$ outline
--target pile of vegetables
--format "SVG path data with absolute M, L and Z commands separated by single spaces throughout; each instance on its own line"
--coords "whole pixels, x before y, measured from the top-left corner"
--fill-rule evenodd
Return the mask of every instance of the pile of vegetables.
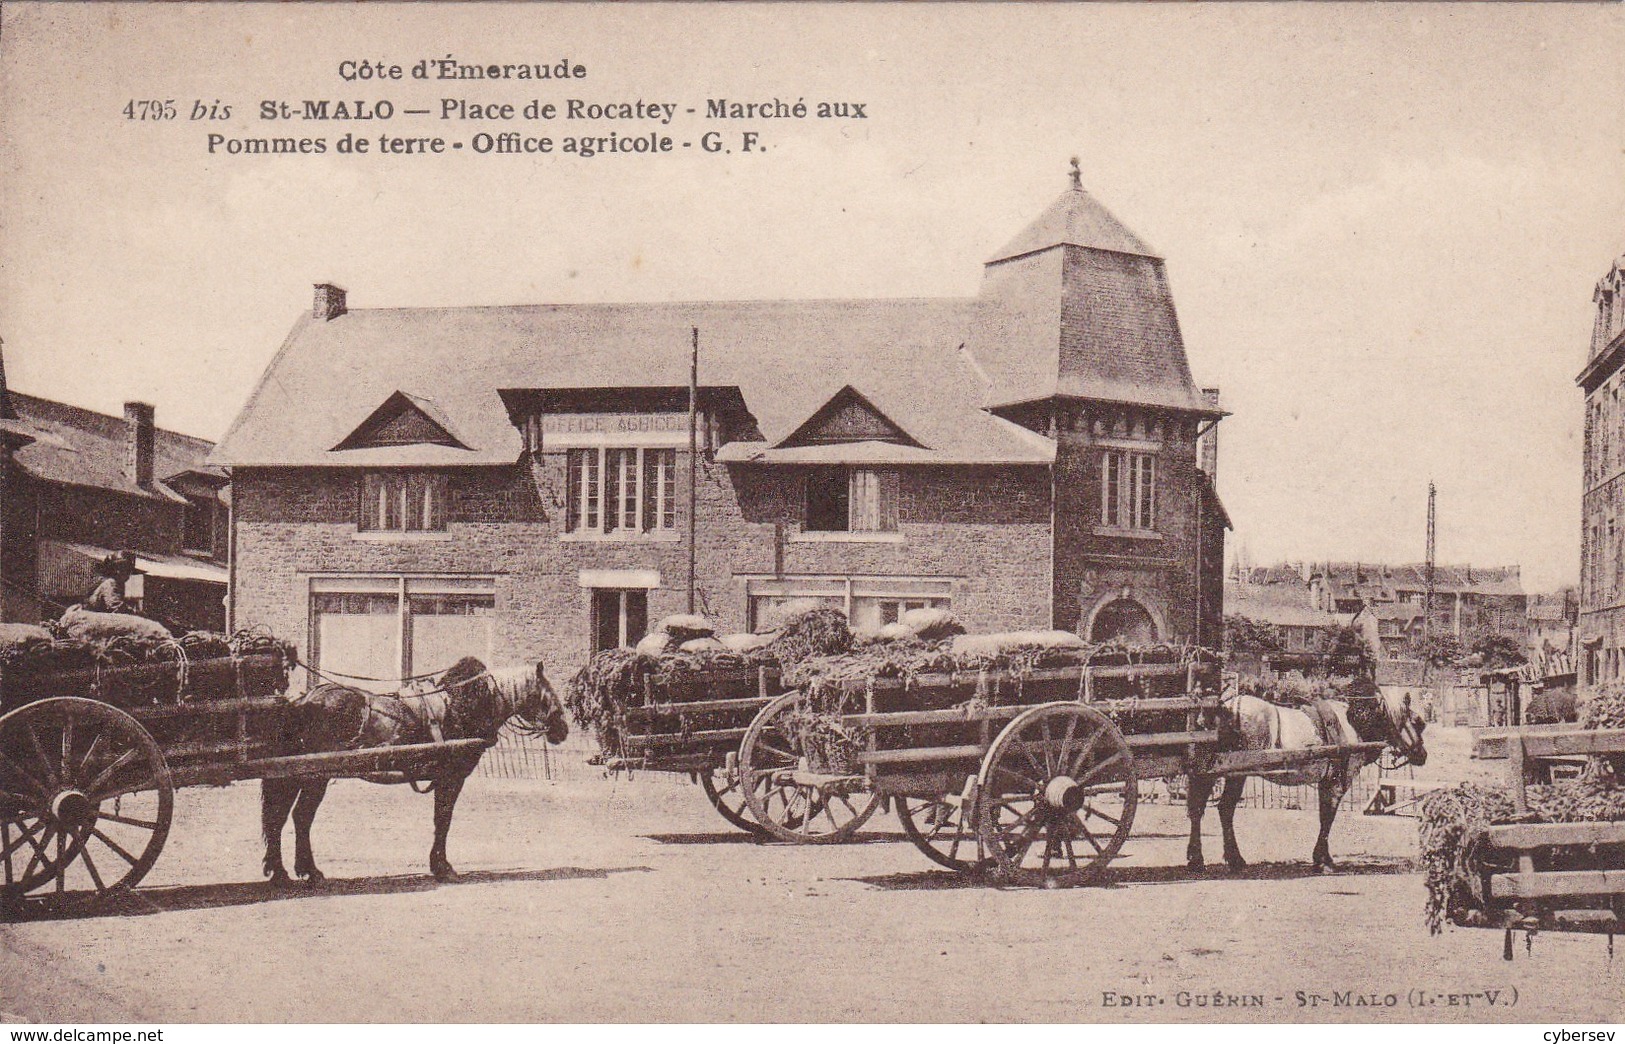
M 646 705 L 646 677 L 666 674 L 671 681 L 658 696 L 674 702 L 708 698 L 699 676 L 709 671 L 769 667 L 787 671 L 806 659 L 844 652 L 854 640 L 843 613 L 829 607 L 809 603 L 779 617 L 779 628 L 766 634 L 717 636 L 704 618 L 685 615 L 659 620 L 636 648 L 607 649 L 595 654 L 570 682 L 564 700 L 566 709 L 578 727 L 593 732 L 605 755 L 620 754 L 626 709 Z
M 129 706 L 242 696 L 260 697 L 285 691 L 295 655 L 294 647 L 258 630 L 242 630 L 232 635 L 198 630 L 175 637 L 137 625 L 121 626 L 125 619 L 152 626 L 152 621 L 123 614 L 80 613 L 76 618 L 71 612 L 61 622 L 42 625 L 0 624 L 0 670 L 5 671 L 5 692 L 8 705 L 54 696 L 93 696 L 116 705 Z
M 1619 786 L 1618 754 L 1591 758 L 1587 768 L 1579 778 L 1525 787 L 1526 813 L 1520 816 L 1507 789 L 1470 784 L 1433 792 L 1420 803 L 1419 841 L 1427 889 L 1425 915 L 1430 932 L 1437 934 L 1445 921 L 1466 925 L 1488 923 L 1491 902 L 1486 890 L 1489 874 L 1514 870 L 1515 859 L 1492 850 L 1485 842 L 1489 826 L 1518 822 L 1555 823 L 1625 820 L 1625 787 Z M 1625 727 L 1625 689 L 1616 687 L 1598 692 L 1583 709 L 1581 725 L 1589 729 Z M 1585 849 L 1565 849 L 1556 857 L 1574 865 L 1597 862 L 1599 853 Z

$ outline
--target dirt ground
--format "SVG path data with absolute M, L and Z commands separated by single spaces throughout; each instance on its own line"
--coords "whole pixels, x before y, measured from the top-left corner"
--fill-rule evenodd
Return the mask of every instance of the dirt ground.
M 1504 963 L 1499 932 L 1453 929 L 1431 939 L 1422 921 L 1423 883 L 1413 868 L 1415 820 L 1344 814 L 1332 840 L 1344 871 L 1323 877 L 1306 868 L 1315 828 L 1312 812 L 1241 810 L 1237 830 L 1253 866 L 1241 874 L 1185 872 L 1183 808 L 1144 803 L 1111 886 L 1058 892 L 971 886 L 925 860 L 884 815 L 852 846 L 804 848 L 754 843 L 722 822 L 696 787 L 643 778 L 566 783 L 471 780 L 459 807 L 450 851 L 465 880 L 441 886 L 426 875 L 430 801 L 402 789 L 336 783 L 316 825 L 317 858 L 330 879 L 324 887 L 273 889 L 259 878 L 258 786 L 181 791 L 169 844 L 145 885 L 119 909 L 97 915 L 0 925 L 0 1014 L 29 1022 L 718 1021 L 1618 1021 L 1625 1013 L 1625 961 L 1611 963 L 1603 937 L 1543 935 Z M 1465 750 L 1464 739 L 1429 732 L 1436 752 Z M 1208 816 L 1209 859 L 1219 858 L 1216 816 Z

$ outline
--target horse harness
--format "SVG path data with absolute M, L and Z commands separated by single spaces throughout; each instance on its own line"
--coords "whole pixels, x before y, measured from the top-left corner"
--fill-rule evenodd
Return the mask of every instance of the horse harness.
M 378 695 L 364 701 L 365 712 L 350 745 L 353 749 L 365 745 L 375 719 L 380 718 L 392 724 L 402 735 L 427 734 L 436 743 L 444 742 L 444 725 L 449 709 L 449 698 L 444 690 L 421 694 L 398 694 Z

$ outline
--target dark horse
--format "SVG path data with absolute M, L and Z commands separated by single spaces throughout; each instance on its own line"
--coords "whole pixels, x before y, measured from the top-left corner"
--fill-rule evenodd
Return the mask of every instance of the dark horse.
M 294 700 L 284 747 L 291 753 L 311 753 L 475 738 L 493 743 L 504 724 L 515 717 L 523 730 L 544 734 L 551 744 L 563 742 L 569 731 L 562 707 L 541 666 L 488 671 L 479 660 L 465 656 L 444 673 L 430 692 L 419 695 L 381 695 L 334 683 L 320 684 Z M 324 777 L 287 777 L 262 780 L 262 831 L 266 847 L 263 870 L 274 884 L 289 881 L 281 853 L 281 832 L 291 812 L 295 828 L 295 873 L 312 883 L 324 880 L 311 851 L 310 829 L 330 781 Z M 431 871 L 438 880 L 453 880 L 457 876 L 445 854 L 454 807 L 465 781 L 482 756 L 483 747 L 437 761 L 426 783 L 434 795 L 434 838 L 429 857 Z M 365 777 L 374 782 L 423 782 L 392 774 Z
M 1424 720 L 1414 712 L 1409 691 L 1381 689 L 1369 681 L 1359 682 L 1348 700 L 1320 700 L 1302 708 L 1279 706 L 1250 695 L 1235 695 L 1222 705 L 1221 738 L 1224 749 L 1244 751 L 1292 750 L 1332 743 L 1385 742 L 1386 751 L 1310 762 L 1298 768 L 1256 774 L 1284 785 L 1317 785 L 1319 794 L 1319 833 L 1312 855 L 1313 866 L 1323 872 L 1337 869 L 1329 851 L 1329 835 L 1341 800 L 1359 769 L 1385 755 L 1392 755 L 1396 764 L 1425 765 L 1427 754 L 1423 740 Z M 1192 775 L 1189 781 L 1187 808 L 1191 830 L 1186 859 L 1191 870 L 1204 867 L 1200 822 L 1220 777 Z M 1218 803 L 1226 864 L 1234 870 L 1246 867 L 1234 834 L 1234 812 L 1243 794 L 1245 775 L 1226 775 Z

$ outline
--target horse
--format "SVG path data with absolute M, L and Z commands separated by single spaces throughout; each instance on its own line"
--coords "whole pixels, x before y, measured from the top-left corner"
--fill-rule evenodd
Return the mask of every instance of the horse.
M 1278 706 L 1251 695 L 1239 694 L 1221 704 L 1221 749 L 1247 751 L 1292 750 L 1333 743 L 1383 742 L 1385 750 L 1311 762 L 1299 768 L 1254 774 L 1284 785 L 1318 785 L 1319 833 L 1310 859 L 1319 873 L 1337 869 L 1329 851 L 1329 834 L 1342 798 L 1360 769 L 1381 757 L 1389 767 L 1426 764 L 1425 721 L 1413 710 L 1410 692 L 1385 690 L 1368 681 L 1346 700 L 1316 700 L 1302 708 Z M 1186 807 L 1190 823 L 1187 863 L 1191 870 L 1204 869 L 1200 824 L 1219 777 L 1210 775 L 1191 775 Z M 1228 775 L 1218 802 L 1226 864 L 1234 871 L 1246 867 L 1234 834 L 1234 813 L 1243 793 L 1246 775 Z
M 331 682 L 320 683 L 292 702 L 282 747 L 290 753 L 313 753 L 476 738 L 492 743 L 505 723 L 516 718 L 522 729 L 558 745 L 570 731 L 562 705 L 539 662 L 533 670 L 528 667 L 489 670 L 477 659 L 466 656 L 443 673 L 429 693 L 386 696 Z M 295 776 L 262 780 L 262 832 L 265 845 L 263 873 L 276 886 L 289 883 L 281 852 L 281 833 L 291 813 L 295 829 L 295 874 L 312 885 L 325 879 L 313 860 L 309 830 L 330 782 L 327 777 Z M 429 859 L 432 875 L 443 882 L 458 878 L 445 853 L 456 798 L 484 752 L 482 747 L 437 762 L 426 789 L 434 794 L 434 836 Z M 361 777 L 378 783 L 422 782 L 396 773 Z

